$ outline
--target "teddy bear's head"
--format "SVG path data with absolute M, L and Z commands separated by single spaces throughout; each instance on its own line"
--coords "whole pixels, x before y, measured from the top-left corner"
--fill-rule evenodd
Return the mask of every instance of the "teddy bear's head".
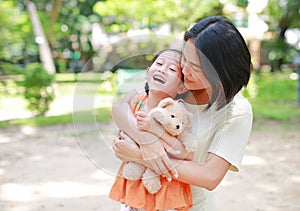
M 159 122 L 163 125 L 164 129 L 172 135 L 175 136 L 180 134 L 185 128 L 190 126 L 192 119 L 192 114 L 188 111 L 186 109 L 183 104 L 183 103 L 176 101 L 175 101 L 171 98 L 166 98 L 159 103 L 158 106 L 151 111 L 150 115 Z

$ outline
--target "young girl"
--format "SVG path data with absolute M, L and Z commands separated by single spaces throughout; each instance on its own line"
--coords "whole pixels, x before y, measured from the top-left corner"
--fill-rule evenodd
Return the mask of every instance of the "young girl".
M 172 209 L 183 210 L 188 210 L 192 205 L 192 198 L 190 186 L 175 179 L 170 182 L 170 178 L 160 177 L 162 185 L 161 189 L 156 194 L 150 194 L 145 188 L 142 183 L 142 180 L 132 181 L 125 179 L 122 175 L 123 166 L 127 163 L 123 162 L 119 170 L 119 172 L 113 185 L 109 197 L 123 203 L 121 210 L 132 210 L 136 209 L 151 210 L 168 210 Z M 140 93 L 134 93 L 129 97 L 130 105 L 135 115 L 141 115 L 143 119 L 148 112 L 153 108 L 156 107 L 161 100 L 168 97 L 174 98 L 177 94 L 181 94 L 187 91 L 181 80 L 183 78 L 180 64 L 181 58 L 181 52 L 173 49 L 167 49 L 160 52 L 154 57 L 151 65 L 147 70 L 147 75 L 146 92 Z M 134 130 L 140 130 L 135 132 L 137 133 L 144 134 L 145 132 L 137 128 L 138 124 L 133 116 L 131 123 Z M 150 139 L 154 142 L 158 138 L 152 134 L 148 134 Z M 192 158 L 192 153 L 187 153 L 185 159 Z M 114 118 L 113 121 L 117 121 L 118 118 Z M 138 110 L 143 112 L 137 114 Z M 144 143 L 137 143 L 140 145 Z M 168 136 L 166 133 L 164 136 Z
M 112 115 L 121 117 L 115 122 L 119 128 L 128 134 L 124 140 L 115 139 L 114 149 L 117 157 L 124 161 L 130 161 L 135 160 L 142 163 L 157 173 L 175 177 L 180 181 L 191 184 L 193 199 L 193 211 L 214 211 L 212 192 L 221 182 L 228 170 L 238 171 L 244 154 L 246 145 L 251 131 L 253 115 L 250 103 L 239 92 L 249 81 L 251 69 L 251 57 L 245 41 L 235 26 L 228 20 L 221 16 L 213 16 L 200 21 L 185 33 L 184 39 L 186 42 L 183 50 L 182 65 L 185 85 L 190 91 L 185 100 L 185 105 L 189 111 L 193 113 L 193 124 L 192 129 L 198 145 L 193 160 L 179 160 L 174 155 L 166 153 L 159 141 L 153 142 L 144 138 L 130 128 L 127 116 L 121 116 L 122 112 L 128 111 L 128 101 L 123 100 L 118 103 L 118 109 L 112 109 Z M 129 138 L 145 143 L 139 147 L 128 142 Z M 166 139 L 160 139 L 167 144 L 172 144 Z

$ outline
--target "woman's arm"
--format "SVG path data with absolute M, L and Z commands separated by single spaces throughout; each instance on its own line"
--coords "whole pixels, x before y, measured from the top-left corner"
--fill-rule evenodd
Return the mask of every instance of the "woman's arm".
M 114 122 L 120 130 L 124 131 L 130 137 L 140 146 L 140 151 L 142 156 L 145 161 L 149 163 L 154 171 L 159 174 L 164 174 L 166 177 L 171 178 L 170 171 L 173 175 L 177 173 L 176 170 L 171 168 L 171 161 L 166 153 L 162 143 L 159 140 L 154 134 L 145 131 L 139 130 L 136 126 L 136 120 L 132 110 L 133 100 L 137 93 L 136 91 L 133 91 L 113 105 L 111 113 L 112 118 Z
M 208 153 L 207 159 L 204 163 L 200 163 L 193 161 L 182 160 L 172 159 L 172 166 L 177 169 L 178 173 L 178 177 L 173 176 L 179 180 L 186 183 L 197 186 L 205 188 L 209 190 L 215 189 L 222 180 L 225 175 L 229 169 L 230 163 L 218 156 L 212 153 Z M 151 168 L 143 159 L 138 147 L 130 142 L 127 136 L 125 139 L 115 139 L 114 150 L 117 157 L 124 161 L 134 161 Z
M 213 153 L 208 153 L 207 159 L 204 163 L 200 163 L 192 161 L 181 160 L 177 160 L 173 159 L 173 164 L 176 168 L 179 174 L 178 180 L 196 186 L 202 187 L 208 190 L 214 190 L 219 184 L 222 180 L 229 169 L 231 164 L 229 162 Z

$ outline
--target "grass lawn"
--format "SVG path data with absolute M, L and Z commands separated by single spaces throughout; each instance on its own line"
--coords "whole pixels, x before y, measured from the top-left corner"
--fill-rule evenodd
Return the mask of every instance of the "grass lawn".
M 296 107 L 297 97 L 297 80 L 293 80 L 290 78 L 291 70 L 279 73 L 272 73 L 264 72 L 252 75 L 249 85 L 242 92 L 249 100 L 252 104 L 254 116 L 254 122 L 257 127 L 257 129 L 262 128 L 265 122 L 275 122 L 282 127 L 291 128 L 299 128 L 300 122 L 300 107 Z M 110 112 L 110 107 L 103 107 L 92 110 L 82 111 L 75 116 L 71 113 L 56 116 L 42 117 L 44 116 L 0 121 L 0 128 L 6 128 L 12 126 L 25 125 L 38 126 L 42 126 L 73 123 L 74 120 L 85 123 L 95 121 L 105 122 L 110 121 L 109 110 Z M 93 74 L 92 76 L 84 77 L 83 78 L 85 84 L 81 87 L 101 87 L 90 91 L 88 88 L 82 91 L 86 94 L 91 93 L 101 96 L 108 96 L 115 92 L 116 88 L 116 75 L 110 75 L 102 84 L 102 86 L 97 85 L 101 75 L 97 74 Z M 70 96 L 74 95 L 74 87 L 77 83 L 73 81 L 78 77 L 73 74 L 58 75 L 55 77 L 58 83 L 57 84 L 57 88 L 63 96 Z M 5 100 L 6 103 L 2 103 L 1 109 L 12 108 L 17 110 L 20 105 L 24 107 L 25 103 L 21 95 L 19 95 L 14 90 L 15 86 L 13 86 L 11 92 L 1 97 L 1 101 Z M 87 115 L 87 113 L 92 114 L 94 115 Z

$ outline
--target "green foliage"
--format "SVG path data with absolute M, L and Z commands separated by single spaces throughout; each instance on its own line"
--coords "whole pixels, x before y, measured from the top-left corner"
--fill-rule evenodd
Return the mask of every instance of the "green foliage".
M 163 0 L 165 1 L 147 0 L 142 1 L 136 0 L 124 0 L 121 5 L 119 0 L 109 0 L 105 1 L 99 2 L 94 5 L 94 11 L 103 17 L 103 23 L 107 31 L 113 32 L 128 31 L 128 29 L 136 29 L 147 28 L 151 29 L 156 28 L 163 23 L 170 23 L 172 30 L 186 30 L 190 24 L 204 17 L 212 15 L 222 14 L 223 5 L 217 0 L 204 0 L 200 1 L 196 0 L 191 0 L 187 1 L 181 0 L 173 1 L 175 0 Z
M 237 4 L 238 7 L 245 8 L 247 7 L 249 2 L 247 1 L 249 0 L 237 0 L 236 4 Z
M 264 10 L 263 10 L 261 15 L 263 20 L 265 20 L 268 25 L 268 31 L 272 33 L 273 37 L 270 41 L 263 43 L 267 48 L 268 54 L 268 58 L 273 70 L 280 70 L 282 64 L 288 63 L 292 61 L 293 56 L 295 56 L 295 51 L 292 47 L 287 44 L 285 35 L 287 30 L 295 28 L 300 28 L 300 12 L 299 14 L 300 1 L 290 0 L 284 0 L 286 1 L 278 0 L 269 0 L 268 4 Z M 299 48 L 299 46 L 295 45 L 294 48 Z
M 0 1 L 0 29 L 1 33 L 0 40 L 0 59 L 11 60 L 14 64 L 23 59 L 24 54 L 31 54 L 31 51 L 36 51 L 32 43 L 32 33 L 28 16 L 25 12 L 21 11 L 15 4 L 15 1 L 11 0 L 7 0 L 5 1 Z
M 49 110 L 49 106 L 51 102 L 52 102 L 54 98 L 54 94 L 53 90 L 51 86 L 53 80 L 53 76 L 47 73 L 40 63 L 33 63 L 28 65 L 27 65 L 24 72 L 24 81 L 23 85 L 25 88 L 25 93 L 24 97 L 28 102 L 28 109 L 33 112 L 37 115 L 43 115 Z
M 268 0 L 268 4 L 267 6 L 262 13 L 264 16 L 268 16 L 267 22 L 270 30 L 278 33 L 278 30 L 281 30 L 281 27 L 286 27 L 286 29 L 293 28 L 299 28 L 300 26 L 299 17 L 300 19 L 299 9 L 300 5 L 300 1 L 290 0 L 284 0 L 286 1 L 278 0 Z
M 278 67 L 276 66 L 279 60 L 283 63 L 281 64 L 286 64 L 290 63 L 297 54 L 297 53 L 296 49 L 285 42 L 286 41 L 275 39 L 270 39 L 272 40 L 267 40 L 262 42 L 262 49 L 263 47 L 266 51 L 266 55 L 270 65 L 271 65 L 273 71 L 279 70 L 277 69 L 281 67 Z
M 297 97 L 297 80 L 292 80 L 289 78 L 291 71 L 282 73 L 276 72 L 277 73 L 263 72 L 259 74 L 253 75 L 252 80 L 253 80 L 245 90 L 243 90 L 243 93 L 251 102 L 254 114 L 254 119 L 257 120 L 267 119 L 285 121 L 295 121 L 299 123 L 300 117 L 300 107 L 296 107 Z M 254 95 L 250 96 L 249 93 L 252 88 L 255 87 Z
M 23 68 L 19 67 L 21 66 L 17 64 L 13 64 L 8 62 L 2 62 L 4 63 L 0 63 L 0 71 L 6 74 L 13 75 L 15 75 L 22 74 Z

